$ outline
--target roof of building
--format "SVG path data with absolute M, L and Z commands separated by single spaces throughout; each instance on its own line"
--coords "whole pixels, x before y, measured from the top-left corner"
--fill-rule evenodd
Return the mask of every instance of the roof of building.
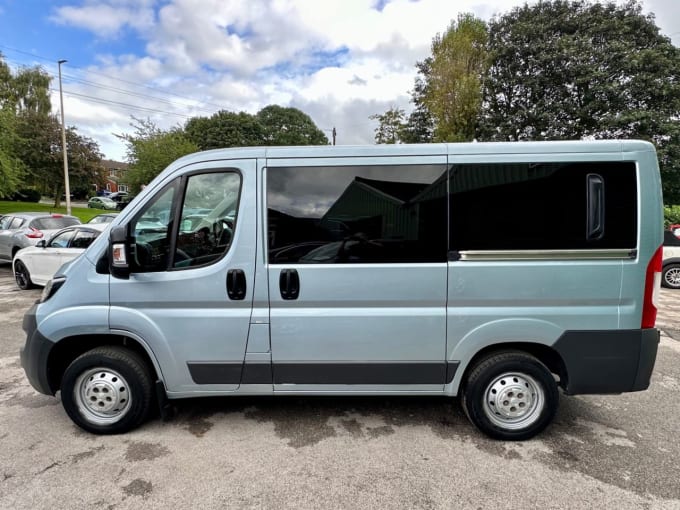
M 129 166 L 128 163 L 120 162 L 112 160 L 102 160 L 101 163 L 105 168 L 110 169 L 116 169 L 127 170 Z

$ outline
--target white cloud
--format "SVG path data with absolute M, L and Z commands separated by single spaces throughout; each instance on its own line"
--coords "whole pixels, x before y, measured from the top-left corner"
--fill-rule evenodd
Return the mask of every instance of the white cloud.
M 116 139 L 104 134 L 128 129 L 122 118 L 150 116 L 161 128 L 183 123 L 188 116 L 207 115 L 219 109 L 254 112 L 271 103 L 297 107 L 309 114 L 330 139 L 330 128 L 337 127 L 339 143 L 372 143 L 375 124 L 367 117 L 395 106 L 410 110 L 409 95 L 415 76 L 415 62 L 428 56 L 433 35 L 444 30 L 459 13 L 472 12 L 484 19 L 524 3 L 524 0 L 392 0 L 377 11 L 374 0 L 317 1 L 313 0 L 170 0 L 159 4 L 154 0 L 88 0 L 80 4 L 57 8 L 51 19 L 58 23 L 90 30 L 96 38 L 113 37 L 128 29 L 143 43 L 138 55 L 104 54 L 80 76 L 83 80 L 99 83 L 104 81 L 108 88 L 93 88 L 79 81 L 64 84 L 71 91 L 131 106 L 90 104 L 83 98 L 66 100 L 67 122 L 76 123 L 84 134 L 97 137 L 108 157 L 123 158 L 124 148 Z M 657 21 L 667 33 L 680 32 L 675 0 L 646 0 L 645 6 L 658 10 Z M 153 88 L 139 88 L 131 83 L 143 83 Z
M 153 1 L 143 0 L 110 0 L 103 2 L 94 0 L 90 0 L 81 6 L 65 6 L 56 8 L 50 19 L 55 23 L 87 29 L 98 37 L 106 38 L 117 35 L 123 27 L 128 26 L 137 30 L 145 30 L 154 25 L 154 17 Z

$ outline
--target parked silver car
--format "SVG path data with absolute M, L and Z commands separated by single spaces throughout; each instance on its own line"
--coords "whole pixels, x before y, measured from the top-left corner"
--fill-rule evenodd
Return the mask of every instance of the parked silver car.
M 58 214 L 53 214 L 37 212 L 24 212 L 20 213 L 10 213 L 0 217 L 0 261 L 11 262 L 18 249 L 36 245 L 40 239 L 49 239 L 54 233 L 63 228 L 81 223 L 77 217 Z

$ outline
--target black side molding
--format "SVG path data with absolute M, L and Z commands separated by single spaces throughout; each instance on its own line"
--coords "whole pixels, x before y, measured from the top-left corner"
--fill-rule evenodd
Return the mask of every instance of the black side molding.
M 460 362 L 429 362 L 339 363 L 276 363 L 272 364 L 260 362 L 206 363 L 197 362 L 187 363 L 193 381 L 197 384 L 310 384 L 341 385 L 392 385 L 447 384 L 452 382 Z

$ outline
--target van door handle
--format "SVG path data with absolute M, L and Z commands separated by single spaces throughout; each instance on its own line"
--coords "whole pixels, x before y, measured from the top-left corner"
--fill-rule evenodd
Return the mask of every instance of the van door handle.
M 230 269 L 227 273 L 227 289 L 228 295 L 231 300 L 242 300 L 245 298 L 247 286 L 245 274 L 243 270 L 239 269 Z
M 293 300 L 297 299 L 299 295 L 300 285 L 298 272 L 294 269 L 283 269 L 280 274 L 279 282 L 281 297 L 285 300 Z

